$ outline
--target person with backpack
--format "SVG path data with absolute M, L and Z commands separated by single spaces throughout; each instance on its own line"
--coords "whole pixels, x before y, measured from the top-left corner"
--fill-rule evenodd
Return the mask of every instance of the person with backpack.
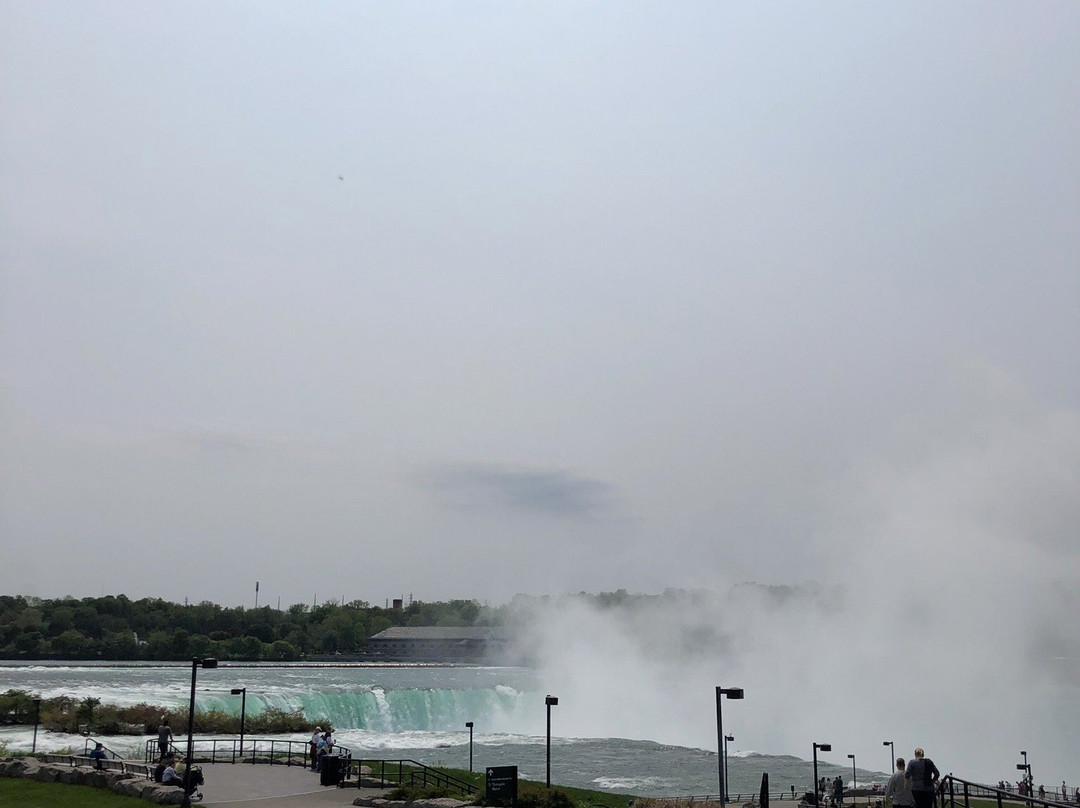
M 932 760 L 926 757 L 923 748 L 915 748 L 914 753 L 914 758 L 908 766 L 905 776 L 910 784 L 915 808 L 934 808 L 936 786 L 941 773 Z

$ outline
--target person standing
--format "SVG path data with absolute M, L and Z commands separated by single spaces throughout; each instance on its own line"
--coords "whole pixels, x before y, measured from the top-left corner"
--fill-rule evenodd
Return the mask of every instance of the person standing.
M 910 784 L 915 808 L 933 808 L 935 801 L 935 791 L 940 772 L 932 760 L 926 757 L 923 748 L 915 748 L 914 753 L 914 758 L 908 766 L 905 775 Z
M 317 771 L 318 756 L 318 744 L 322 737 L 322 728 L 317 726 L 314 731 L 310 740 L 310 753 L 311 761 L 310 765 L 311 771 Z
M 170 726 L 166 716 L 162 716 L 161 723 L 158 729 L 158 735 L 159 757 L 166 757 L 169 753 L 169 748 L 173 740 Z
M 909 782 L 906 777 L 906 763 L 904 758 L 896 758 L 896 771 L 889 779 L 885 792 L 886 808 L 913 808 L 914 802 Z

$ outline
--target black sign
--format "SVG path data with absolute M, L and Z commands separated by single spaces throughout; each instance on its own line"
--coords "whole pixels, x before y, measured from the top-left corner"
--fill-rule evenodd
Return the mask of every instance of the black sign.
M 486 768 L 486 801 L 488 805 L 501 805 L 516 808 L 517 800 L 518 766 L 500 766 Z

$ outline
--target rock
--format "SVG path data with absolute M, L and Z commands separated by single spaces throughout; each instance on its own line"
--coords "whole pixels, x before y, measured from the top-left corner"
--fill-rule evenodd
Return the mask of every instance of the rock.
M 184 793 L 182 788 L 170 785 L 151 783 L 149 788 L 145 790 L 142 796 L 143 798 L 160 805 L 178 805 L 182 802 Z
M 103 789 L 108 789 L 117 776 L 115 773 L 103 770 L 92 770 L 85 776 L 85 784 L 92 787 Z
M 472 804 L 470 801 L 463 801 L 447 797 L 439 798 L 421 799 L 414 802 L 413 805 L 420 806 L 425 806 L 428 808 L 463 808 Z
M 40 782 L 56 782 L 59 772 L 58 767 L 52 764 L 44 764 L 38 766 L 36 770 L 28 770 L 25 776 Z
M 79 785 L 83 784 L 83 779 L 78 768 L 74 767 L 67 767 L 58 771 L 56 775 L 56 782 L 71 785 Z

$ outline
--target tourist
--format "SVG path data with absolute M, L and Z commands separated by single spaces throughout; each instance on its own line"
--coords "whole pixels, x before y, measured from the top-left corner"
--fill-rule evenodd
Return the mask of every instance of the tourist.
M 310 754 L 311 760 L 310 767 L 313 772 L 318 770 L 318 744 L 322 737 L 322 728 L 317 726 L 314 731 L 310 740 Z
M 843 804 L 844 788 L 842 777 L 838 775 L 833 782 L 833 801 L 836 806 L 840 806 Z
M 1038 795 L 1040 799 L 1045 799 L 1046 793 L 1044 786 L 1041 783 L 1038 788 Z
M 158 737 L 159 755 L 163 757 L 168 756 L 170 744 L 173 740 L 170 726 L 166 716 L 162 716 L 161 721 L 162 722 L 158 729 Z
M 97 770 L 102 768 L 101 761 L 107 758 L 107 754 L 102 743 L 98 742 L 93 750 L 90 751 L 89 756 L 94 762 L 94 766 Z
M 905 775 L 909 781 L 916 808 L 933 808 L 935 800 L 935 787 L 940 776 L 940 772 L 932 760 L 926 757 L 923 748 L 915 748 L 914 753 L 914 758 L 907 767 Z
M 322 771 L 324 758 L 329 754 L 329 749 L 332 743 L 329 732 L 325 732 L 320 738 L 317 745 L 317 755 L 318 761 L 316 771 Z
M 905 806 L 914 806 L 914 801 L 909 783 L 906 777 L 906 765 L 905 758 L 896 758 L 896 771 L 889 779 L 885 792 L 886 808 Z
M 163 771 L 161 782 L 166 785 L 171 785 L 179 787 L 183 787 L 183 777 L 175 771 L 175 758 L 170 756 L 165 759 L 166 766 Z

